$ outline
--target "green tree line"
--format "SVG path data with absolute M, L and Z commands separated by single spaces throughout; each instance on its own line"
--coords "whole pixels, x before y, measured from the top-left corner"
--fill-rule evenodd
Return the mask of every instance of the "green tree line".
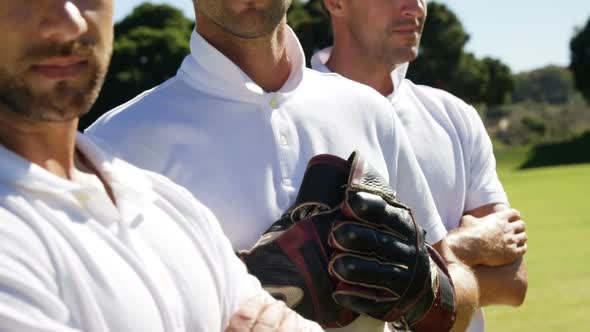
M 411 64 L 407 77 L 416 83 L 442 88 L 474 104 L 496 107 L 514 102 L 534 102 L 555 104 L 566 103 L 579 92 L 590 101 L 590 20 L 585 28 L 577 30 L 571 42 L 572 60 L 571 68 L 549 67 L 526 73 L 513 74 L 508 66 L 497 59 L 487 58 L 479 59 L 464 49 L 470 38 L 457 16 L 445 5 L 430 1 L 428 5 L 428 17 L 421 45 L 419 58 Z M 181 11 L 168 5 L 157 5 L 145 3 L 135 8 L 132 13 L 115 25 L 116 37 L 112 62 L 102 93 L 92 111 L 82 119 L 80 127 L 84 128 L 105 112 L 131 99 L 140 93 L 161 83 L 175 74 L 184 57 L 189 53 L 189 39 L 195 23 L 186 17 Z M 331 44 L 332 37 L 329 18 L 322 11 L 319 0 L 295 1 L 288 14 L 288 22 L 300 39 L 308 60 L 314 52 Z

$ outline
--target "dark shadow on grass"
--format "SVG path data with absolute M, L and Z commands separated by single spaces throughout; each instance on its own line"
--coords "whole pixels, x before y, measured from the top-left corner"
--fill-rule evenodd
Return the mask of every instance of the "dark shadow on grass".
M 586 163 L 590 163 L 590 130 L 581 135 L 566 141 L 553 143 L 545 143 L 535 146 L 531 151 L 528 158 L 519 168 L 523 169 L 547 166 L 562 165 Z

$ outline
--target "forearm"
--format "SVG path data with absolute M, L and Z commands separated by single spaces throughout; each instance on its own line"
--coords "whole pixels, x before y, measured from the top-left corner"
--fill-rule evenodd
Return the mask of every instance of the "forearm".
M 476 278 L 473 272 L 463 264 L 451 264 L 448 266 L 449 272 L 454 283 L 457 300 L 457 316 L 455 324 L 453 327 L 452 331 L 465 331 L 468 327 L 474 313 L 479 306 L 479 289 Z
M 527 289 L 527 278 L 526 267 L 522 258 L 519 258 L 513 262 L 506 265 L 496 266 L 491 266 L 479 265 L 481 258 L 477 255 L 478 250 L 474 249 L 469 250 L 469 237 L 462 236 L 461 232 L 456 230 L 448 234 L 444 241 L 459 260 L 470 267 L 475 274 L 479 290 L 479 306 L 500 305 L 520 306 L 524 300 Z
M 513 253 L 520 255 L 512 260 L 506 260 L 500 264 L 491 266 L 485 262 L 498 254 L 493 251 L 486 253 L 485 248 L 491 247 L 489 242 L 496 243 L 498 250 L 507 246 L 502 237 L 498 238 L 493 237 L 485 241 L 478 242 L 478 238 L 485 237 L 485 233 L 479 235 L 471 231 L 469 227 L 461 227 L 449 233 L 445 240 L 457 256 L 475 272 L 480 290 L 480 306 L 501 305 L 520 306 L 524 300 L 528 286 L 526 268 L 522 255 L 526 251 L 526 247 L 518 248 Z M 468 214 L 480 218 L 484 218 L 494 213 L 509 213 L 507 205 L 502 204 L 495 204 L 481 207 L 475 210 L 469 211 Z M 487 223 L 491 221 L 483 219 L 477 223 Z M 509 252 L 500 250 L 496 252 Z
M 444 241 L 441 241 L 433 246 L 442 256 L 446 263 L 454 285 L 455 289 L 457 305 L 457 312 L 456 321 L 452 331 L 465 331 L 467 328 L 476 309 L 480 306 L 479 299 L 480 298 L 478 282 L 475 273 L 467 266 L 460 261 Z
M 464 264 L 470 267 L 473 267 L 481 263 L 482 259 L 479 250 L 473 250 L 481 245 L 478 237 L 471 236 L 471 234 L 460 227 L 449 232 L 443 240 L 444 242 L 452 252 L 456 258 Z
M 480 298 L 479 302 L 480 306 L 501 305 L 507 305 L 516 307 L 521 305 L 524 301 L 528 286 L 527 272 L 524 260 L 522 258 L 510 264 L 496 267 L 480 266 L 475 267 L 474 271 L 478 281 L 479 287 Z

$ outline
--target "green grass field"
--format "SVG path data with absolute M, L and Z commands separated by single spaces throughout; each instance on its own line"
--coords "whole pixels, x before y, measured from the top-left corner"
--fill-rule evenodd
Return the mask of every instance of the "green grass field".
M 498 171 L 513 206 L 521 211 L 527 226 L 529 251 L 525 257 L 528 271 L 529 285 L 527 298 L 523 306 L 517 309 L 506 307 L 492 307 L 486 309 L 487 331 L 590 331 L 590 261 L 589 257 L 590 225 L 590 177 L 590 164 L 570 166 L 539 168 L 524 171 L 515 169 L 526 158 L 527 149 L 502 149 L 497 152 Z M 590 151 L 580 151 L 580 153 L 590 153 Z

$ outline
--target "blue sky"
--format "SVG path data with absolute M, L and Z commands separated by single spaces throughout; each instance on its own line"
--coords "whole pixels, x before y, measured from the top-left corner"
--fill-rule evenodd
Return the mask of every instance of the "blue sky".
M 500 59 L 507 64 L 516 72 L 533 69 L 550 64 L 569 65 L 569 42 L 574 32 L 576 27 L 582 27 L 590 17 L 590 0 L 437 0 L 446 4 L 458 15 L 466 30 L 472 36 L 466 48 L 480 57 L 491 56 Z M 137 5 L 146 1 L 142 0 L 116 0 L 116 20 L 123 18 Z M 182 9 L 190 18 L 194 17 L 191 0 L 154 0 L 153 3 L 167 3 Z

